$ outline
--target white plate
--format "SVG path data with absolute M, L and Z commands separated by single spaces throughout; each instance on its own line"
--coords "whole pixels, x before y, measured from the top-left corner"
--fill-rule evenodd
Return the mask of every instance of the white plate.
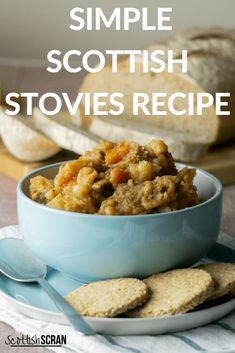
M 205 325 L 220 319 L 235 309 L 235 298 L 221 303 L 209 308 L 202 309 L 185 314 L 159 318 L 105 318 L 85 318 L 87 321 L 97 333 L 112 335 L 152 335 L 176 332 L 190 329 Z M 13 281 L 2 275 L 0 277 L 0 293 L 14 310 L 32 318 L 55 323 L 68 325 L 68 321 L 64 315 L 58 311 L 45 292 L 36 284 L 25 284 Z M 82 283 L 63 276 L 61 273 L 51 270 L 46 279 L 63 295 L 76 288 L 82 285 Z M 235 262 L 233 250 L 217 244 L 211 253 L 210 260 L 216 261 L 224 261 Z

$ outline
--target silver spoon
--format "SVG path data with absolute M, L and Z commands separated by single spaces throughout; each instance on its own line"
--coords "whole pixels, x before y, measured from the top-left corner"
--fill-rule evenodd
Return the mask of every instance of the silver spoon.
M 23 282 L 36 282 L 45 290 L 59 310 L 63 312 L 73 327 L 86 335 L 96 335 L 94 331 L 86 322 L 65 300 L 62 295 L 57 292 L 45 279 L 47 272 L 47 266 L 34 256 L 21 239 L 11 238 L 8 238 L 0 240 L 0 271 L 8 277 L 16 281 Z

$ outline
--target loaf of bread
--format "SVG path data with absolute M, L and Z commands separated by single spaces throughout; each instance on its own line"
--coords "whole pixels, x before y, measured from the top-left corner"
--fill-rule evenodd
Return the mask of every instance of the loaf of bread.
M 165 49 L 173 49 L 177 58 L 184 48 L 188 51 L 188 70 L 187 75 L 191 77 L 205 91 L 214 95 L 217 92 L 230 92 L 230 97 L 228 100 L 229 104 L 230 116 L 218 116 L 218 120 L 219 126 L 217 135 L 214 143 L 223 142 L 235 137 L 235 29 L 228 29 L 217 27 L 212 28 L 192 28 L 179 33 L 165 44 Z M 159 43 L 155 43 L 147 48 L 150 52 L 159 48 Z M 180 72 L 180 67 L 175 66 L 176 71 Z
M 219 28 L 203 29 L 194 28 L 180 33 L 167 41 L 153 44 L 147 48 L 150 52 L 155 49 L 174 50 L 175 57 L 179 59 L 183 49 L 188 51 L 188 71 L 185 75 L 181 73 L 181 66 L 175 66 L 175 73 L 164 72 L 159 74 L 149 73 L 142 73 L 142 63 L 135 74 L 129 72 L 129 62 L 124 60 L 119 62 L 119 68 L 118 73 L 112 73 L 111 66 L 107 65 L 102 72 L 89 74 L 85 78 L 79 91 L 92 93 L 105 91 L 109 93 L 118 92 L 124 93 L 125 112 L 123 116 L 93 117 L 88 117 L 84 115 L 85 105 L 84 101 L 81 110 L 83 118 L 83 126 L 104 138 L 122 133 L 122 137 L 126 137 L 127 131 L 132 131 L 133 139 L 148 138 L 165 136 L 170 148 L 176 159 L 183 161 L 195 161 L 203 155 L 211 144 L 229 140 L 235 136 L 235 30 L 231 31 Z M 215 114 L 213 107 L 205 110 L 203 116 L 174 116 L 169 110 L 167 116 L 147 116 L 141 113 L 135 118 L 132 114 L 132 97 L 134 92 L 144 92 L 150 96 L 152 92 L 164 92 L 169 95 L 176 92 L 189 93 L 208 92 L 214 95 L 217 92 L 230 92 L 229 107 L 232 115 L 220 117 Z M 176 153 L 178 145 L 185 147 Z M 184 103 L 179 102 L 181 109 L 185 108 Z M 107 100 L 108 109 L 112 108 Z M 107 125 L 102 126 L 101 121 Z M 169 139 L 172 143 L 172 150 Z
M 196 93 L 203 92 L 200 86 L 193 80 L 187 76 L 182 74 L 164 72 L 156 74 L 142 72 L 142 64 L 136 64 L 136 71 L 134 74 L 129 72 L 129 62 L 123 60 L 119 65 L 118 73 L 113 73 L 110 65 L 106 66 L 103 71 L 92 75 L 87 75 L 80 90 L 83 92 L 88 92 L 92 93 L 99 92 L 103 89 L 110 94 L 114 92 L 122 92 L 124 95 L 123 101 L 125 106 L 125 112 L 123 116 L 114 117 L 108 116 L 114 121 L 128 121 L 132 124 L 134 129 L 138 123 L 141 130 L 148 129 L 154 132 L 152 129 L 157 128 L 174 132 L 178 132 L 184 141 L 211 142 L 215 140 L 218 132 L 218 121 L 213 108 L 208 108 L 204 111 L 204 115 L 195 117 L 185 115 L 175 117 L 169 110 L 167 115 L 157 116 L 150 115 L 146 116 L 141 110 L 138 116 L 133 117 L 133 93 L 138 92 L 143 92 L 151 96 L 152 92 L 166 92 L 168 96 L 179 91 L 187 94 L 189 92 Z M 187 109 L 187 103 L 185 99 L 178 102 L 180 109 Z M 106 102 L 107 110 L 113 108 L 107 97 Z M 146 107 L 151 111 L 151 101 Z M 89 117 L 86 124 L 84 125 L 89 127 Z M 166 103 L 167 96 L 161 100 Z M 82 104 L 82 113 L 84 117 L 84 107 Z

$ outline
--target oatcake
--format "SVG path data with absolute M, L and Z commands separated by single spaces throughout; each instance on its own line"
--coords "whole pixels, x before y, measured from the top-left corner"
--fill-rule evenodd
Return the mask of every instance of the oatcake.
M 84 316 L 103 317 L 113 317 L 126 311 L 135 308 L 143 303 L 148 298 L 148 287 L 143 281 L 132 278 L 121 278 L 119 279 L 108 280 L 95 282 L 85 285 L 66 295 L 65 300 L 79 313 Z
M 208 299 L 209 300 L 215 299 L 223 296 L 234 290 L 235 292 L 235 264 L 227 263 L 211 263 L 213 264 L 208 264 L 197 266 L 197 268 L 199 268 L 209 273 L 213 279 L 215 283 L 215 287 L 214 290 L 211 295 Z
M 149 300 L 142 306 L 127 313 L 128 317 L 153 317 L 186 313 L 205 301 L 211 294 L 213 290 L 213 281 L 210 275 L 205 271 L 197 269 L 178 269 L 180 270 L 175 270 L 164 273 L 154 275 L 145 279 L 144 281 L 149 288 L 150 294 Z

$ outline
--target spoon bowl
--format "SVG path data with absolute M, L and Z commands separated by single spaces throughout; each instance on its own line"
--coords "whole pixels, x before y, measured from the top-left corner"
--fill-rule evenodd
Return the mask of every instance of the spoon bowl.
M 10 278 L 17 281 L 24 282 L 33 282 L 45 277 L 47 273 L 47 266 L 40 260 L 36 258 L 21 239 L 7 238 L 0 241 L 0 266 L 1 272 Z
M 8 277 L 16 281 L 23 282 L 37 282 L 47 293 L 56 305 L 65 315 L 74 328 L 87 335 L 95 335 L 95 333 L 91 327 L 87 323 L 65 300 L 45 279 L 47 272 L 47 266 L 33 255 L 27 247 L 22 239 L 11 238 L 8 238 L 0 240 L 0 272 L 1 272 Z

